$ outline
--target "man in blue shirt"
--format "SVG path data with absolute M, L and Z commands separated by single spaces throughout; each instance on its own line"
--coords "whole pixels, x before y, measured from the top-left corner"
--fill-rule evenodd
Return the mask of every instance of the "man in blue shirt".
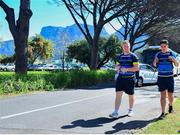
M 118 118 L 118 113 L 121 102 L 121 100 L 123 93 L 124 92 L 129 95 L 129 107 L 128 116 L 132 116 L 133 115 L 134 97 L 135 78 L 135 72 L 139 70 L 139 66 L 138 59 L 136 55 L 130 51 L 130 45 L 129 41 L 125 40 L 122 45 L 123 50 L 123 54 L 122 52 L 118 57 L 118 61 L 119 63 L 120 64 L 116 65 L 116 69 L 118 69 L 118 76 L 116 80 L 116 92 L 115 105 L 115 109 L 112 114 L 108 115 L 113 118 Z
M 166 40 L 162 40 L 160 43 L 161 51 L 156 54 L 155 57 L 153 64 L 154 66 L 158 68 L 158 85 L 161 97 L 160 98 L 161 107 L 162 111 L 161 115 L 158 117 L 161 119 L 165 118 L 165 114 L 166 98 L 166 94 L 168 95 L 169 105 L 169 113 L 172 113 L 173 111 L 173 102 L 174 96 L 173 98 L 174 86 L 173 68 L 173 63 L 175 66 L 179 66 L 179 64 L 176 60 L 175 57 L 176 57 L 172 52 L 168 51 L 168 41 Z

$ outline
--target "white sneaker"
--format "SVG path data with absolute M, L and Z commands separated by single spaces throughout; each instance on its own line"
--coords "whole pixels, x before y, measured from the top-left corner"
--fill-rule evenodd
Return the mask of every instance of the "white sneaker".
M 127 116 L 128 115 L 130 117 L 132 117 L 134 115 L 133 111 L 129 109 L 128 112 Z
M 113 113 L 109 115 L 109 117 L 114 118 L 118 118 L 118 116 L 119 116 L 117 112 L 113 112 Z

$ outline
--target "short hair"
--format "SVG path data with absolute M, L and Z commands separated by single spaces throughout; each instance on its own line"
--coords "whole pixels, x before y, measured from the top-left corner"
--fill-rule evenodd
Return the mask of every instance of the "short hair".
M 122 43 L 122 47 L 125 43 L 126 44 L 130 45 L 130 42 L 128 40 L 124 40 Z
M 161 44 L 165 44 L 169 45 L 169 44 L 168 40 L 164 40 L 166 39 L 160 41 L 160 46 Z

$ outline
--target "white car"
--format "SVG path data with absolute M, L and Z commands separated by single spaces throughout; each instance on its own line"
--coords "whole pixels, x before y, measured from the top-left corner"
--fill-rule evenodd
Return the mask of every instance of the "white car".
M 0 71 L 14 71 L 15 69 L 15 65 L 13 64 L 7 64 L 5 65 L 0 65 Z
M 174 68 L 173 69 L 174 76 L 178 76 L 180 73 L 180 64 L 179 65 L 177 68 L 173 63 Z M 180 54 L 176 54 L 176 60 L 180 63 L 180 58 Z
M 157 70 L 148 64 L 140 64 L 139 77 L 137 79 L 137 86 L 140 87 L 144 85 L 142 84 L 146 84 L 155 83 L 153 84 L 157 83 L 158 74 Z

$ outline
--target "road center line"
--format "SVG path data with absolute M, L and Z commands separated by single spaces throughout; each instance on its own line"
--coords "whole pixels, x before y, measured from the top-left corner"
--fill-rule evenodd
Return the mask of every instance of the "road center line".
M 35 112 L 43 111 L 46 110 L 59 107 L 72 104 L 84 101 L 93 99 L 109 95 L 112 93 L 108 93 L 110 94 L 105 94 L 93 97 L 87 98 L 82 99 L 78 100 L 65 103 L 55 105 L 47 107 L 36 109 L 31 110 L 23 112 L 10 115 L 2 116 L 1 118 L 2 120 L 5 119 L 11 118 L 27 114 Z

